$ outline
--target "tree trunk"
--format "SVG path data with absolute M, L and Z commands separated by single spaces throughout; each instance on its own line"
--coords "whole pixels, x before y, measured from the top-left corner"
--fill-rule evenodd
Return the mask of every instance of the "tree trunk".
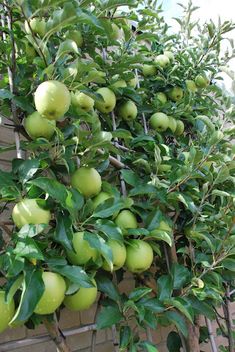
M 187 325 L 188 327 L 188 337 L 186 340 L 186 344 L 187 352 L 200 352 L 199 337 L 200 336 L 199 327 L 198 321 L 196 321 L 194 325 L 189 322 Z
M 56 345 L 57 347 L 57 351 L 60 352 L 71 352 L 70 348 L 67 345 L 65 338 L 59 329 L 58 325 L 56 321 L 50 321 L 45 318 L 44 320 L 43 318 L 43 322 L 51 338 Z

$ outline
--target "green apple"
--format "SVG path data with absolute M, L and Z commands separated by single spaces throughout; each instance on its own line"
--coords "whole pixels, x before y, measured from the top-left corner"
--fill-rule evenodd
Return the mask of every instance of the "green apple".
M 64 300 L 64 303 L 65 307 L 72 311 L 82 311 L 90 308 L 95 301 L 97 296 L 97 286 L 95 280 L 93 280 L 94 287 L 87 288 L 83 287 L 82 287 L 75 293 L 71 295 L 66 296 Z
M 94 83 L 105 83 L 106 79 L 105 81 L 106 76 L 105 72 L 94 69 L 95 70 L 90 71 L 94 74 L 95 72 L 95 76 L 93 76 L 92 81 Z
M 138 82 L 138 78 L 136 76 L 134 77 L 127 82 L 127 85 L 131 87 L 136 88 Z
M 122 88 L 127 87 L 127 84 L 125 80 L 119 80 L 115 82 L 111 85 L 117 88 Z
M 122 35 L 121 37 L 121 29 L 119 29 L 119 28 L 115 23 L 111 23 L 112 30 L 111 34 L 111 38 L 114 40 L 116 40 L 121 39 Z
M 72 91 L 71 96 L 71 102 L 73 106 L 78 107 L 87 112 L 88 112 L 93 109 L 94 105 L 94 100 L 89 96 L 82 92 L 78 91 L 77 90 L 74 94 Z
M 80 167 L 80 168 L 76 170 L 73 174 L 71 178 L 71 185 L 76 189 L 83 195 L 86 197 L 91 197 L 96 195 L 101 191 L 101 187 L 102 183 L 100 174 L 93 168 L 85 167 Z
M 174 54 L 170 51 L 164 51 L 164 55 L 168 57 L 170 61 L 174 61 Z
M 86 264 L 91 258 L 94 262 L 96 259 L 98 254 L 96 249 L 91 247 L 88 242 L 84 239 L 84 233 L 82 232 L 77 232 L 73 234 L 73 237 L 72 242 L 74 249 L 74 251 L 67 251 L 67 256 L 70 262 L 75 265 L 82 265 Z
M 43 282 L 45 287 L 44 292 L 42 296 L 37 304 L 35 309 L 34 311 L 35 313 L 40 315 L 51 314 L 55 312 L 57 308 L 61 305 L 64 299 L 66 290 L 66 285 L 65 281 L 62 276 L 56 273 L 44 271 L 42 275 Z
M 93 201 L 94 209 L 97 209 L 95 208 L 106 200 L 111 198 L 114 197 L 106 192 L 102 192 L 104 191 L 100 192 L 94 199 L 93 197 Z
M 116 97 L 112 90 L 108 89 L 110 88 L 102 87 L 97 90 L 97 93 L 101 95 L 103 99 L 103 101 L 97 101 L 95 102 L 95 106 L 100 112 L 105 113 L 110 113 L 115 108 L 116 104 Z
M 168 127 L 172 132 L 173 133 L 175 132 L 177 127 L 177 123 L 176 118 L 175 120 L 172 116 L 168 116 L 169 121 L 169 125 Z
M 167 222 L 162 220 L 161 222 L 160 220 L 160 223 L 157 229 L 163 231 L 168 232 L 172 232 L 172 229 Z
M 12 215 L 13 221 L 18 228 L 20 228 L 27 224 L 49 224 L 49 222 L 51 218 L 51 214 L 49 210 L 45 210 L 40 207 L 37 203 L 37 199 L 33 199 L 25 198 L 14 206 L 12 213 Z
M 181 120 L 177 120 L 176 130 L 175 131 L 175 135 L 178 136 L 182 135 L 184 131 L 184 124 Z
M 169 172 L 171 169 L 172 168 L 171 165 L 162 163 L 158 166 L 158 172 L 162 173 L 167 172 Z
M 6 299 L 6 295 L 5 291 L 1 290 L 0 293 L 0 333 L 1 333 L 6 329 L 7 329 L 9 323 L 13 317 L 15 312 L 15 306 L 14 301 L 12 298 L 10 302 L 6 302 L 5 297 Z
M 63 116 L 68 110 L 71 102 L 71 97 L 69 91 L 65 85 L 58 81 L 52 80 L 50 81 L 46 81 L 40 84 L 36 90 L 34 98 L 36 109 L 42 117 L 46 118 L 50 120 L 57 120 Z
M 63 43 L 62 41 L 57 51 L 56 57 L 57 59 L 62 57 L 68 53 L 77 53 L 78 55 L 78 47 L 75 41 L 70 39 L 66 39 Z
M 134 240 L 130 240 L 128 245 L 126 248 L 126 253 L 127 251 L 125 265 L 128 270 L 133 273 L 141 273 L 149 269 L 153 261 L 153 251 L 151 246 L 145 241 L 138 239 L 132 239 Z
M 31 35 L 31 30 L 38 35 L 42 38 L 46 33 L 46 23 L 44 19 L 34 18 L 33 18 L 29 20 L 29 25 L 27 21 L 25 21 L 25 29 L 26 33 Z M 31 29 L 30 31 L 30 27 Z
M 120 269 L 124 265 L 126 258 L 126 248 L 124 244 L 112 239 L 110 239 L 107 241 L 107 245 L 111 248 L 113 259 L 113 270 L 115 271 Z M 104 261 L 103 266 L 102 266 L 104 270 L 109 271 L 111 271 L 111 268 L 107 261 Z
M 172 101 L 176 102 L 182 99 L 184 94 L 183 89 L 180 87 L 176 86 L 169 90 L 168 95 L 168 96 Z
M 136 229 L 138 226 L 137 220 L 135 215 L 129 210 L 122 210 L 115 219 L 115 222 L 118 227 L 125 232 L 125 230 L 130 229 Z
M 154 114 L 153 114 L 150 119 L 150 124 L 152 128 L 158 132 L 162 132 L 166 131 L 166 130 L 169 126 L 169 119 L 167 115 L 163 113 L 159 112 Z
M 163 54 L 159 55 L 155 58 L 155 63 L 159 66 L 164 69 L 165 68 L 170 64 L 170 60 L 169 60 L 168 56 L 167 56 Z
M 100 142 L 111 142 L 111 141 L 113 137 L 112 133 L 107 131 L 100 131 L 96 136 L 96 140 Z
M 142 72 L 145 77 L 150 76 L 155 76 L 157 72 L 157 68 L 153 65 L 144 64 L 142 68 Z
M 128 121 L 133 121 L 137 117 L 138 111 L 136 106 L 134 102 L 130 100 L 129 100 L 119 105 L 118 110 L 118 116 L 122 118 L 123 120 Z
M 160 103 L 162 105 L 166 104 L 167 100 L 167 98 L 166 94 L 162 92 L 159 92 L 155 95 L 154 100 L 155 101 L 156 101 Z
M 187 90 L 190 92 L 195 93 L 197 91 L 197 87 L 194 81 L 192 80 L 186 80 L 185 82 Z
M 44 118 L 36 111 L 30 115 L 25 118 L 24 123 L 24 127 L 28 135 L 33 139 L 35 139 L 41 137 L 45 138 L 49 140 L 50 140 L 53 135 L 55 131 L 56 123 L 54 120 L 49 120 Z
M 75 42 L 79 48 L 80 47 L 81 47 L 83 43 L 83 39 L 81 31 L 77 30 L 70 30 L 72 31 L 67 31 L 65 34 L 66 38 L 71 40 L 75 41 Z
M 209 85 L 210 81 L 209 80 L 205 74 L 199 74 L 201 75 L 197 75 L 195 79 L 196 86 L 199 88 L 205 88 Z

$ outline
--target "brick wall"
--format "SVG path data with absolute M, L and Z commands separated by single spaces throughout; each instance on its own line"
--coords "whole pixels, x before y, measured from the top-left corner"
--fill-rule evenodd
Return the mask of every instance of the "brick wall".
M 62 331 L 68 329 L 94 323 L 94 317 L 96 309 L 96 304 L 90 309 L 82 313 L 75 312 L 71 312 L 66 309 L 62 309 L 60 320 L 60 327 Z M 6 342 L 22 339 L 30 338 L 47 334 L 46 330 L 43 326 L 39 326 L 34 330 L 29 330 L 24 327 L 9 329 L 0 335 L 0 344 Z M 90 351 L 92 331 L 82 333 L 67 337 L 67 341 L 72 351 L 86 352 Z M 112 340 L 112 334 L 110 330 L 97 331 L 96 347 L 95 352 L 108 352 L 114 351 L 114 348 Z M 151 331 L 154 343 L 156 343 L 159 349 L 159 352 L 167 352 L 166 341 L 167 336 L 171 329 L 170 327 L 166 328 L 160 328 L 155 331 Z M 30 346 L 18 348 L 16 351 L 21 352 L 56 352 L 56 348 L 53 342 L 50 341 Z M 0 125 L 0 147 L 14 144 L 14 133 L 11 127 Z M 16 153 L 14 150 L 0 154 L 0 168 L 3 170 L 10 170 L 10 160 L 16 157 Z M 120 284 L 120 289 L 123 291 L 130 291 L 134 285 L 131 277 L 127 277 L 125 281 Z M 216 342 L 218 346 L 221 345 L 226 346 L 227 341 L 220 337 L 216 337 Z M 211 350 L 209 343 L 201 347 L 204 352 L 210 352 Z M 232 307 L 235 320 L 235 302 Z M 214 332 L 217 327 L 216 323 L 213 323 Z M 8 214 L 4 213 L 7 219 Z M 0 347 L 0 352 L 4 350 Z M 145 338 L 144 331 L 142 336 Z M 13 351 L 13 348 L 8 351 Z

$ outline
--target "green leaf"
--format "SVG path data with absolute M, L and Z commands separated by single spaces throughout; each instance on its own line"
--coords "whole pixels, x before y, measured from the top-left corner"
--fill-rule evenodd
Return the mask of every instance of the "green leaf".
M 82 267 L 71 265 L 57 265 L 49 264 L 49 268 L 53 271 L 58 273 L 63 276 L 67 278 L 72 282 L 79 285 L 80 287 L 84 287 L 88 288 L 90 287 L 94 287 L 94 285 L 92 281 L 88 275 L 86 273 Z
M 152 237 L 156 240 L 161 240 L 165 242 L 170 246 L 172 246 L 173 241 L 173 237 L 171 233 L 170 235 L 168 232 L 160 230 L 155 230 L 151 232 L 150 237 Z
M 0 89 L 0 99 L 12 99 L 13 97 L 13 95 L 9 90 L 5 89 Z
M 157 195 L 157 188 L 151 185 L 145 184 L 146 185 L 141 185 L 136 187 L 131 190 L 129 194 L 130 194 L 130 196 L 142 195 L 146 195 L 151 194 Z
M 35 309 L 37 304 L 42 296 L 45 288 L 44 283 L 42 279 L 42 271 L 35 268 L 32 270 L 28 270 L 24 273 L 24 277 L 23 288 L 19 305 L 15 314 L 10 323 L 10 324 L 14 324 L 27 321 L 29 317 L 33 314 L 34 309 Z
M 122 326 L 120 330 L 120 350 L 126 350 L 130 342 L 132 335 L 131 328 L 128 326 Z
M 101 273 L 98 272 L 96 276 L 96 280 L 97 286 L 99 290 L 100 291 L 104 293 L 111 299 L 116 302 L 120 300 L 120 296 L 119 292 L 117 288 L 111 280 L 106 276 Z
M 136 303 L 136 305 L 142 307 L 151 311 L 155 313 L 160 313 L 164 312 L 165 308 L 165 306 L 158 300 L 160 299 L 154 298 L 150 298 L 146 299 L 146 297 L 140 300 L 140 301 Z
M 122 319 L 123 317 L 120 311 L 119 310 L 118 306 L 106 306 L 108 307 L 103 307 L 99 314 L 98 313 L 97 322 L 97 328 L 100 329 L 104 329 L 110 327 L 115 324 L 119 323 Z
M 195 117 L 197 118 L 195 119 L 202 121 L 208 128 L 210 132 L 214 132 L 215 131 L 215 127 L 210 118 L 205 115 L 199 115 Z
M 185 320 L 179 313 L 172 311 L 168 311 L 164 314 L 167 319 L 176 326 L 178 330 L 182 333 L 184 337 L 187 337 L 188 333 L 187 325 L 186 324 Z
M 50 196 L 61 204 L 65 204 L 68 194 L 67 190 L 65 186 L 54 179 L 50 179 L 46 177 L 41 177 L 30 181 L 31 184 L 35 185 L 44 191 L 44 192 L 49 194 Z
M 188 301 L 186 299 L 179 297 L 175 297 L 177 298 L 167 300 L 163 302 L 168 304 L 166 305 L 172 305 L 177 309 L 184 315 L 188 318 L 191 323 L 193 323 L 193 319 L 194 315 L 193 310 L 190 305 Z
M 227 192 L 221 190 L 215 189 L 214 189 L 211 194 L 214 195 L 222 197 L 228 197 L 232 195 Z
M 184 266 L 180 264 L 176 263 L 172 266 L 171 270 L 171 274 L 173 278 L 173 283 L 174 289 L 180 289 L 184 287 L 184 285 L 188 283 L 190 279 L 190 273 L 188 269 Z
M 173 280 L 171 276 L 172 275 L 163 275 L 157 280 L 158 292 L 158 296 L 159 300 L 163 301 L 170 298 L 172 294 L 173 290 Z
M 138 185 L 142 184 L 142 181 L 136 173 L 130 170 L 121 170 L 121 173 L 123 178 L 126 183 L 134 187 L 138 186 Z
M 8 284 L 11 284 L 9 288 L 9 285 L 8 288 L 6 292 L 7 294 L 6 298 L 8 303 L 12 300 L 16 292 L 22 285 L 24 278 L 24 277 L 25 276 L 21 275 L 16 278 L 8 281 Z
M 213 183 L 214 183 L 214 185 L 222 183 L 226 181 L 229 177 L 230 176 L 228 167 L 224 165 L 223 165 L 217 174 L 217 175 Z
M 105 259 L 107 261 L 111 268 L 113 268 L 113 259 L 112 252 L 111 248 L 107 245 L 104 239 L 100 236 L 98 234 L 92 233 L 85 231 L 84 234 L 84 239 L 89 242 L 90 246 L 97 249 Z
M 71 242 L 73 237 L 72 226 L 72 222 L 67 212 L 60 212 L 56 214 L 56 227 L 55 231 L 54 236 L 55 241 L 58 242 L 63 245 L 66 249 L 71 250 L 73 250 Z
M 167 347 L 169 352 L 180 352 L 182 346 L 181 339 L 178 333 L 174 331 L 172 331 L 168 334 L 167 339 Z
M 113 239 L 118 241 L 123 242 L 123 236 L 121 231 L 119 227 L 112 221 L 104 219 L 98 219 L 95 224 L 95 228 L 99 231 L 105 234 L 109 239 Z
M 195 312 L 195 314 L 200 314 L 204 315 L 210 319 L 213 320 L 215 319 L 215 313 L 212 306 L 208 303 L 197 299 L 197 298 L 193 296 L 189 296 L 188 299 L 191 305 Z
M 18 171 L 19 179 L 21 180 L 23 184 L 30 180 L 38 170 L 40 165 L 40 160 L 38 159 L 31 159 L 23 161 L 20 165 L 19 164 Z
M 129 295 L 129 299 L 134 301 L 135 302 L 139 300 L 150 293 L 152 290 L 151 288 L 143 287 L 137 287 L 139 288 L 135 288 Z
M 43 260 L 45 258 L 44 257 L 41 251 L 34 240 L 32 238 L 28 237 L 24 238 L 19 238 L 17 242 L 16 246 L 13 252 L 14 253 L 18 256 L 16 257 L 24 257 L 30 259 L 34 258 L 39 260 Z
M 92 217 L 99 218 L 106 218 L 110 217 L 114 213 L 119 211 L 125 207 L 125 205 L 124 201 L 120 200 L 116 201 L 115 199 L 111 198 L 109 199 L 108 199 L 103 203 L 98 206 L 92 216 Z
M 222 265 L 227 269 L 231 271 L 235 272 L 235 259 L 231 258 L 226 258 L 226 259 L 222 261 Z
M 142 346 L 144 349 L 145 350 L 148 352 L 159 352 L 159 351 L 155 346 L 150 343 L 146 341 L 142 342 L 139 344 L 141 348 Z

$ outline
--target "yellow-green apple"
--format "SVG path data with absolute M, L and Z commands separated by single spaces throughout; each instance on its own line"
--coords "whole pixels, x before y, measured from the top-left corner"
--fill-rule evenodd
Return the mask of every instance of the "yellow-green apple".
M 2 290 L 0 292 L 0 333 L 7 329 L 9 323 L 13 317 L 15 312 L 15 306 L 14 301 L 12 298 L 8 303 L 6 300 L 6 292 Z
M 175 135 L 178 136 L 182 135 L 184 131 L 184 125 L 183 121 L 179 120 L 177 120 L 177 124 L 175 132 Z
M 176 130 L 177 124 L 176 118 L 175 120 L 172 116 L 168 116 L 169 122 L 168 128 L 172 131 L 173 134 Z
M 18 228 L 20 228 L 27 224 L 48 224 L 51 218 L 51 214 L 49 210 L 45 210 L 40 207 L 37 203 L 37 201 L 38 200 L 34 199 L 25 198 L 22 200 L 14 206 L 12 213 L 12 217 L 15 224 Z
M 109 142 L 111 141 L 113 137 L 111 132 L 105 131 L 100 131 L 96 136 L 96 140 L 100 142 Z
M 56 123 L 54 120 L 50 120 L 43 118 L 36 110 L 35 112 L 25 118 L 24 123 L 24 127 L 28 135 L 33 139 L 35 139 L 41 137 L 45 138 L 49 140 L 50 140 L 55 131 Z
M 135 215 L 129 210 L 122 210 L 117 216 L 115 219 L 115 222 L 118 227 L 125 232 L 125 230 L 130 229 L 136 229 L 138 226 L 137 220 Z
M 209 84 L 210 83 L 209 80 L 205 74 L 199 74 L 201 75 L 197 75 L 195 79 L 196 86 L 199 88 L 206 88 Z
M 44 271 L 42 274 L 42 278 L 44 283 L 45 288 L 42 296 L 37 304 L 35 310 L 33 311 L 37 314 L 42 315 L 50 314 L 54 313 L 57 308 L 61 305 L 64 299 L 66 290 L 66 285 L 65 281 L 62 276 L 57 273 Z
M 75 293 L 71 295 L 66 296 L 64 300 L 64 304 L 69 310 L 74 311 L 82 311 L 87 309 L 90 308 L 95 301 L 97 296 L 97 286 L 95 281 L 93 278 L 92 282 L 93 280 L 94 287 L 88 287 L 90 288 L 82 287 Z
M 166 50 L 168 51 L 164 51 L 164 55 L 168 57 L 170 61 L 173 61 L 174 59 L 174 54 L 170 51 Z
M 166 94 L 162 92 L 158 92 L 154 97 L 154 101 L 158 102 L 162 105 L 166 104 L 167 100 L 167 98 Z
M 46 118 L 50 120 L 57 120 L 61 117 L 68 111 L 71 101 L 71 97 L 69 91 L 65 85 L 58 81 L 52 80 L 50 81 L 46 81 L 40 84 L 36 90 L 34 98 L 36 109 L 42 117 Z
M 25 21 L 25 30 L 27 34 L 31 34 L 31 30 L 35 33 L 39 35 L 40 37 L 44 37 L 44 36 L 46 33 L 46 23 L 44 19 L 34 18 L 33 18 L 29 20 L 29 25 L 27 21 Z
M 138 78 L 136 76 L 134 77 L 127 82 L 127 85 L 131 87 L 136 88 L 138 82 Z
M 126 253 L 127 251 L 125 265 L 128 270 L 133 273 L 141 273 L 149 269 L 153 261 L 153 251 L 151 246 L 145 241 L 138 239 L 134 239 L 129 241 L 129 243 L 126 248 Z
M 82 265 L 86 263 L 91 259 L 94 261 L 96 260 L 98 254 L 96 249 L 91 247 L 89 243 L 84 239 L 84 233 L 82 232 L 77 232 L 73 234 L 72 244 L 73 244 L 74 251 L 70 250 L 71 251 L 67 251 L 67 256 L 69 260 L 72 264 L 78 265 Z
M 94 197 L 92 201 L 93 201 L 94 210 L 98 205 L 100 205 L 102 203 L 106 200 L 111 198 L 114 197 L 106 192 L 102 192 L 104 191 L 100 192 L 96 197 Z
M 101 191 L 101 187 L 102 183 L 100 174 L 95 170 L 97 169 L 86 167 L 80 167 L 80 168 L 76 170 L 73 174 L 71 178 L 71 185 L 76 189 L 83 195 L 86 197 L 91 197 L 96 195 Z
M 81 31 L 77 30 L 70 30 L 65 33 L 66 38 L 71 40 L 75 41 L 78 47 L 81 47 L 83 43 L 83 39 Z
M 111 85 L 115 87 L 118 88 L 122 88 L 127 87 L 127 85 L 126 81 L 122 79 L 123 80 L 118 80 Z
M 187 90 L 190 92 L 195 93 L 197 91 L 197 87 L 194 81 L 192 80 L 186 80 L 185 82 Z
M 111 248 L 113 260 L 113 271 L 120 269 L 124 265 L 126 258 L 126 248 L 124 244 L 115 240 L 111 239 L 110 238 L 107 242 L 107 245 Z M 102 266 L 104 270 L 109 271 L 111 271 L 112 270 L 108 262 L 106 261 L 104 261 L 103 266 Z
M 118 116 L 122 118 L 123 120 L 128 121 L 133 121 L 137 117 L 138 111 L 136 106 L 134 102 L 130 100 L 129 100 L 119 105 L 118 110 Z
M 102 96 L 103 100 L 104 101 L 97 101 L 95 102 L 95 106 L 100 112 L 105 113 L 109 113 L 115 108 L 116 102 L 116 97 L 113 91 L 110 89 L 106 87 L 101 87 L 103 88 L 99 88 L 96 92 Z
M 154 65 L 144 64 L 142 68 L 142 72 L 145 77 L 149 76 L 153 76 L 156 75 L 157 71 L 157 69 Z
M 170 64 L 170 59 L 168 58 L 169 57 L 163 54 L 160 55 L 156 56 L 155 61 L 155 63 L 159 66 L 164 69 L 165 68 Z
M 172 101 L 176 102 L 182 99 L 184 94 L 183 89 L 180 87 L 176 86 L 169 90 L 168 95 L 168 96 Z
M 94 105 L 94 101 L 91 97 L 84 93 L 80 91 L 76 91 L 76 92 L 73 93 L 72 91 L 71 96 L 71 102 L 73 106 L 78 107 L 87 112 L 88 112 L 93 109 Z
M 159 132 L 164 132 L 169 126 L 169 119 L 167 115 L 163 113 L 159 112 L 154 114 L 153 114 L 150 119 L 150 124 L 153 129 Z

